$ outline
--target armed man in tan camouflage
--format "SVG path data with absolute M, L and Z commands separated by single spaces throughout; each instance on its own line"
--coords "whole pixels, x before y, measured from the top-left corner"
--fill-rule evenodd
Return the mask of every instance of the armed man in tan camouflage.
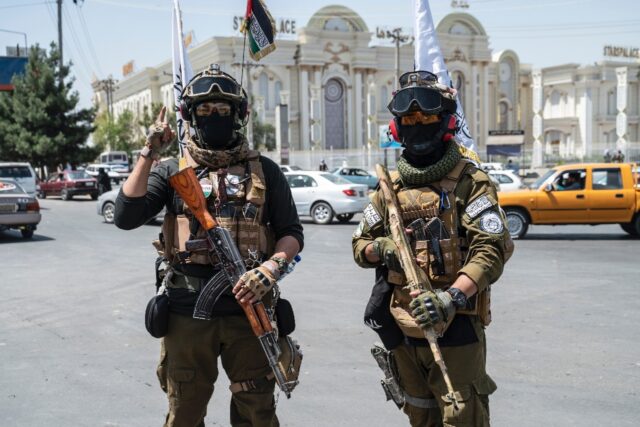
M 303 247 L 303 233 L 287 180 L 276 163 L 249 148 L 249 143 L 241 131 L 249 118 L 247 94 L 234 78 L 213 64 L 210 68 L 194 76 L 182 92 L 181 113 L 195 131 L 194 137 L 187 136 L 184 165 L 176 159 L 165 160 L 152 170 L 153 160 L 157 160 L 163 147 L 172 142 L 175 136 L 164 119 L 165 108 L 150 132 L 140 160 L 120 191 L 116 201 L 115 224 L 124 230 L 139 227 L 166 207 L 161 241 L 157 246 L 167 265 L 163 283 L 168 302 L 148 311 L 147 329 L 154 337 L 162 337 L 161 356 L 157 371 L 161 386 L 170 401 L 165 427 L 204 427 L 204 420 L 218 374 L 218 357 L 231 383 L 230 426 L 279 426 L 275 411 L 274 388 L 275 380 L 264 352 L 237 300 L 254 302 L 262 300 L 270 313 L 276 312 L 279 328 L 284 316 L 293 312 L 279 314 L 285 300 L 279 299 L 276 282 L 286 273 L 288 264 Z M 169 178 L 187 165 L 193 167 L 198 175 L 208 210 L 222 227 L 228 230 L 246 264 L 247 271 L 236 284 L 231 284 L 204 316 L 194 311 L 204 286 L 221 271 L 221 263 L 207 250 L 204 230 L 169 183 Z M 279 329 L 281 341 L 290 332 Z M 282 352 L 293 358 L 295 350 Z
M 406 282 L 397 247 L 390 235 L 387 208 L 380 190 L 373 194 L 371 202 L 364 211 L 364 216 L 353 236 L 353 252 L 356 263 L 364 268 L 376 268 L 376 285 L 367 312 L 364 322 L 378 332 L 390 354 L 401 392 L 400 401 L 394 399 L 408 416 L 412 426 L 489 426 L 489 397 L 497 386 L 485 371 L 486 347 L 484 330 L 490 321 L 489 299 L 491 284 L 498 279 L 513 248 L 498 201 L 495 187 L 487 175 L 462 153 L 466 151 L 454 140 L 456 103 L 455 91 L 438 83 L 435 74 L 423 71 L 407 72 L 399 78 L 401 87 L 387 106 L 394 117 L 390 126 L 395 139 L 403 144 L 404 150 L 398 162 L 398 172 L 392 172 L 393 190 L 397 195 L 400 214 L 412 242 L 412 250 L 418 265 L 428 277 L 434 291 L 412 292 L 403 287 Z M 423 331 L 429 328 L 444 332 L 438 340 L 455 390 L 457 410 L 449 397 L 442 373 L 436 365 Z

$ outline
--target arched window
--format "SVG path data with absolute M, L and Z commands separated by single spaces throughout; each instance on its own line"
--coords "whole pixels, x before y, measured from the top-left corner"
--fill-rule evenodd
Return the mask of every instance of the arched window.
M 258 83 L 259 89 L 259 93 L 264 99 L 265 104 L 265 108 L 270 108 L 271 105 L 269 95 L 269 90 L 268 84 L 269 86 L 269 80 L 267 74 L 263 72 L 263 73 L 260 74 Z
M 282 89 L 282 84 L 280 81 L 276 81 L 274 87 L 275 100 L 275 104 L 274 107 L 281 104 L 281 98 L 280 93 Z
M 382 85 L 380 89 L 380 103 L 379 108 L 380 110 L 384 110 L 386 108 L 389 101 L 388 93 L 388 89 L 386 85 Z
M 343 19 L 339 17 L 333 17 L 326 21 L 324 26 L 324 30 L 335 31 L 346 32 L 350 31 L 350 26 L 348 22 Z

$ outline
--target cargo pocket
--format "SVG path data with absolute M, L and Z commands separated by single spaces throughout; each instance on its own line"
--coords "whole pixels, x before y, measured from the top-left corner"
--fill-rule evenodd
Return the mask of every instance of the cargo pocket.
M 168 373 L 168 393 L 169 397 L 181 400 L 191 400 L 195 395 L 195 386 L 194 382 L 195 374 L 195 370 L 188 368 L 177 368 Z
M 489 410 L 489 396 L 497 390 L 497 385 L 491 378 L 489 375 L 485 374 L 485 375 L 472 383 L 478 400 L 476 410 L 478 414 L 483 414 L 481 418 L 485 424 L 480 424 L 489 426 L 490 413 Z
M 160 385 L 161 389 L 167 394 L 167 369 L 166 365 L 167 359 L 167 353 L 164 345 L 164 341 L 162 341 L 161 344 L 160 360 L 156 370 L 157 375 Z

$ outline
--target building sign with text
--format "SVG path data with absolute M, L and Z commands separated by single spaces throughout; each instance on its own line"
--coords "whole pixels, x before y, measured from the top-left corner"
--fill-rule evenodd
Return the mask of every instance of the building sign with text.
M 604 56 L 611 57 L 617 57 L 635 59 L 640 59 L 640 48 L 632 47 L 625 47 L 606 45 L 608 46 L 604 46 L 603 52 Z
M 292 19 L 278 18 L 276 23 L 276 27 L 277 35 L 296 35 L 296 21 Z M 233 31 L 240 31 L 244 17 L 242 16 L 233 16 Z

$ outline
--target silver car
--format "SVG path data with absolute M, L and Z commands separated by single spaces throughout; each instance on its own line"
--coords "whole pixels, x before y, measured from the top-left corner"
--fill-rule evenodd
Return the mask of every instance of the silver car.
M 28 239 L 32 237 L 37 226 L 41 220 L 40 207 L 36 197 L 29 195 L 14 179 L 0 179 L 0 232 L 11 228 L 20 230 L 23 238 Z
M 341 177 L 327 172 L 305 171 L 284 173 L 290 186 L 297 211 L 299 216 L 310 216 L 316 224 L 329 224 L 334 217 L 341 223 L 348 223 L 356 213 L 361 213 L 369 202 L 367 185 L 353 183 Z
M 115 208 L 115 203 L 118 193 L 121 190 L 118 188 L 104 193 L 98 197 L 97 206 L 97 214 L 103 217 L 105 223 L 111 224 L 114 222 Z M 155 217 L 155 221 L 163 222 L 166 211 L 164 207 Z

